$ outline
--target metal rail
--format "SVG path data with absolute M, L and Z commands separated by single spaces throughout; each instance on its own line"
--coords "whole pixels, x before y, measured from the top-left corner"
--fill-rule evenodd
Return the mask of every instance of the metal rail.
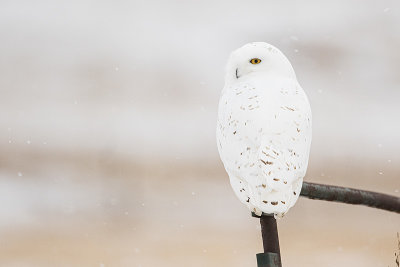
M 260 217 L 261 230 L 263 243 L 264 253 L 260 253 L 256 254 L 258 267 L 281 267 L 281 261 L 279 241 L 278 234 L 276 219 L 272 216 L 264 215 Z
M 380 193 L 350 188 L 328 185 L 314 183 L 304 182 L 302 188 L 300 195 L 307 198 L 321 200 L 337 202 L 349 204 L 360 205 L 376 208 L 397 213 L 400 213 L 400 198 Z M 262 214 L 262 216 L 257 216 L 253 213 L 253 217 L 257 217 L 260 218 L 261 230 L 263 242 L 264 252 L 257 254 L 257 267 L 282 267 L 279 244 L 277 225 L 275 218 L 269 214 Z
M 336 186 L 330 185 L 326 185 L 314 183 L 304 182 L 302 188 L 300 195 L 307 198 L 314 199 L 337 202 L 358 205 L 362 205 L 366 206 L 380 209 L 393 212 L 400 213 L 400 198 L 394 196 L 368 191 L 350 188 Z

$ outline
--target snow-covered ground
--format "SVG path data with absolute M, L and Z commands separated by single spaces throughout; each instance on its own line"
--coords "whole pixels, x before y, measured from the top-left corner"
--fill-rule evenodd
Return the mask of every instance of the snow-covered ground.
M 165 266 L 253 266 L 255 253 L 261 251 L 257 222 L 247 216 L 247 210 L 234 198 L 218 157 L 215 142 L 216 107 L 223 82 L 225 64 L 230 51 L 250 41 L 267 41 L 280 48 L 292 62 L 299 80 L 309 97 L 313 110 L 314 132 L 308 180 L 356 187 L 400 195 L 400 141 L 400 89 L 400 3 L 396 1 L 333 1 L 323 4 L 319 1 L 89 1 L 4 1 L 0 3 L 0 216 L 0 265 L 13 266 Z M 374 210 L 303 200 L 281 224 L 282 252 L 287 266 L 339 266 L 351 262 L 351 266 L 393 266 L 399 216 Z

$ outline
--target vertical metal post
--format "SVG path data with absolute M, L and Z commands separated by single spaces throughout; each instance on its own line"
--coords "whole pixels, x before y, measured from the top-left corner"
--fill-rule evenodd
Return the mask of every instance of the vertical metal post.
M 279 242 L 277 226 L 276 219 L 271 215 L 265 215 L 263 214 L 260 218 L 261 230 L 263 243 L 264 253 L 260 253 L 256 255 L 257 257 L 257 267 L 282 267 L 281 260 Z

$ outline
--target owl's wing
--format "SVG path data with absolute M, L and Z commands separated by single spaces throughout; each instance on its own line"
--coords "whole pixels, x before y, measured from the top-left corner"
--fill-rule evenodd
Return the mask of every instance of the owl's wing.
M 280 213 L 284 213 L 295 204 L 299 196 L 303 179 L 307 169 L 311 139 L 311 110 L 307 99 L 304 93 L 304 95 L 298 96 L 291 101 L 286 100 L 286 104 L 275 109 L 274 118 L 270 119 L 266 124 L 271 130 L 261 136 L 260 145 L 258 153 L 259 179 L 259 184 L 256 185 L 256 195 L 259 197 L 258 202 L 263 212 Z

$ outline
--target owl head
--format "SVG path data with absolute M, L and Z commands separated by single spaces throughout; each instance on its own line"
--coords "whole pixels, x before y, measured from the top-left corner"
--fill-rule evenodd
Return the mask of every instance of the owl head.
M 289 61 L 281 51 L 275 47 L 265 42 L 253 42 L 247 44 L 232 52 L 232 53 L 228 61 L 226 72 L 226 82 L 234 82 L 249 76 L 250 75 L 277 75 L 296 79 L 295 73 Z

